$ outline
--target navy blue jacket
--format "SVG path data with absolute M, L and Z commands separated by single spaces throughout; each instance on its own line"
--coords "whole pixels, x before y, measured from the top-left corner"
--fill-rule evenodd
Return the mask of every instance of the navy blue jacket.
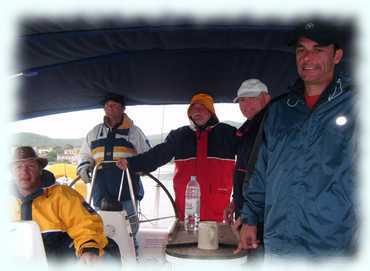
M 344 78 L 336 77 L 321 96 L 318 102 L 312 110 L 308 108 L 304 100 L 303 91 L 303 82 L 299 81 L 290 93 L 271 103 L 264 128 L 265 138 L 262 144 L 256 165 L 255 171 L 248 186 L 244 188 L 244 196 L 245 200 L 242 211 L 242 221 L 246 224 L 256 224 L 259 219 L 263 219 L 265 228 L 264 237 L 265 250 L 267 254 L 274 255 L 320 256 L 335 255 L 347 255 L 353 253 L 356 228 L 356 210 L 355 192 L 356 182 L 353 165 L 356 151 L 355 118 L 353 110 L 354 98 L 349 83 Z
M 243 186 L 246 173 L 252 169 L 248 169 L 248 164 L 252 151 L 259 129 L 261 123 L 264 116 L 266 112 L 266 108 L 257 114 L 253 119 L 245 121 L 241 127 L 237 130 L 236 135 L 240 143 L 237 152 L 237 157 L 233 181 L 233 198 L 236 209 L 236 219 L 240 214 L 240 210 L 242 209 L 244 200 L 243 199 Z

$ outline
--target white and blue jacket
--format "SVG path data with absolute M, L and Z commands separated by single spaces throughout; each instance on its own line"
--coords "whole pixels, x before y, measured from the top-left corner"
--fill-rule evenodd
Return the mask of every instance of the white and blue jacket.
M 79 171 L 83 168 L 88 167 L 93 168 L 96 163 L 103 160 L 116 161 L 122 158 L 127 158 L 146 151 L 150 149 L 149 142 L 142 131 L 138 127 L 134 125 L 132 120 L 125 114 L 124 114 L 122 123 L 118 127 L 112 128 L 104 122 L 94 127 L 87 135 L 83 142 L 80 152 L 80 157 L 77 169 Z M 94 206 L 99 207 L 103 197 L 109 200 L 117 200 L 119 193 L 120 184 L 122 175 L 122 171 L 114 164 L 103 165 L 103 169 L 98 171 L 94 187 L 93 196 Z M 140 201 L 143 196 L 143 190 L 140 178 L 138 174 L 131 174 L 135 196 Z M 125 179 L 120 201 L 130 200 L 129 187 Z

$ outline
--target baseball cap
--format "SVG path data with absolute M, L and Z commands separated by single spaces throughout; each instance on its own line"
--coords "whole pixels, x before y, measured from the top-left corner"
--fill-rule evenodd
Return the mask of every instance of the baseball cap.
M 101 102 L 101 106 L 102 104 L 103 106 L 109 101 L 113 101 L 119 103 L 123 106 L 125 106 L 125 101 L 124 97 L 118 94 L 114 93 L 107 93 Z
M 233 101 L 234 103 L 238 102 L 238 99 L 242 97 L 255 97 L 259 96 L 262 92 L 268 93 L 268 89 L 266 85 L 258 79 L 248 79 L 243 82 L 238 90 L 237 95 L 237 96 Z
M 296 46 L 298 41 L 300 37 L 305 37 L 312 40 L 316 42 L 322 46 L 327 46 L 334 43 L 337 47 L 341 48 L 343 44 L 343 33 L 340 24 L 336 25 L 330 22 L 322 21 L 318 20 L 314 20 L 308 22 L 302 23 L 296 26 L 293 32 L 292 37 L 288 44 L 290 46 Z

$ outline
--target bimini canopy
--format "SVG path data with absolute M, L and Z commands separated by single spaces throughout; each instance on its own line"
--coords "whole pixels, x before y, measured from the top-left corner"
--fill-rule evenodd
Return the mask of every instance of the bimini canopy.
M 115 92 L 126 96 L 127 105 L 148 104 L 146 105 L 188 103 L 192 94 L 198 91 L 206 91 L 212 95 L 217 102 L 231 102 L 242 81 L 249 78 L 259 78 L 267 84 L 273 96 L 286 92 L 288 87 L 297 77 L 296 73 L 294 51 L 287 45 L 295 23 L 272 22 L 247 20 L 231 21 L 221 20 L 204 23 L 183 19 L 150 20 L 126 19 L 120 17 L 91 20 L 84 18 L 28 18 L 21 21 L 19 31 L 17 60 L 14 64 L 14 74 L 21 73 L 18 95 L 18 107 L 15 118 L 20 119 L 55 113 L 94 108 L 99 107 L 99 102 L 106 92 Z

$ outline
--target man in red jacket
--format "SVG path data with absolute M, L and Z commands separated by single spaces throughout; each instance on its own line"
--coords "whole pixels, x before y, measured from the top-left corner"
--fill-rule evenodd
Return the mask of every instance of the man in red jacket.
M 173 180 L 175 195 L 175 201 L 178 215 L 180 220 L 184 220 L 185 191 L 187 184 L 191 176 L 196 176 L 199 183 L 201 192 L 200 219 L 203 220 L 223 221 L 223 211 L 228 205 L 232 189 L 233 181 L 233 175 L 237 145 L 235 134 L 236 128 L 224 123 L 220 123 L 216 115 L 213 103 L 213 98 L 209 95 L 205 93 L 198 93 L 193 96 L 187 113 L 190 121 L 190 125 L 181 127 L 170 132 L 165 141 L 146 152 L 126 159 L 122 159 L 117 162 L 117 166 L 124 170 L 128 167 L 133 172 L 150 172 L 174 159 L 175 163 L 175 172 Z

